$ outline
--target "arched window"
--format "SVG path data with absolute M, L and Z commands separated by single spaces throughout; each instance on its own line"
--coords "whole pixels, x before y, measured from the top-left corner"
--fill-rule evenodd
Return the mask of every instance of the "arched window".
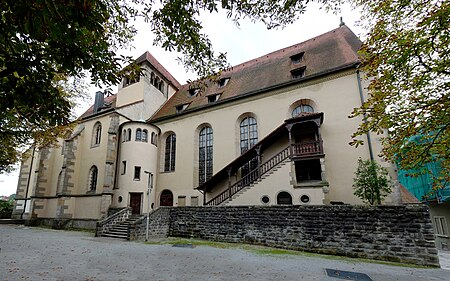
M 96 165 L 92 166 L 89 172 L 88 185 L 89 192 L 90 191 L 94 191 L 96 190 L 98 174 L 98 170 L 96 166 L 94 166 Z
M 280 192 L 277 196 L 277 204 L 280 205 L 292 205 L 292 197 L 288 192 L 282 191 L 284 192 Z
M 92 146 L 98 146 L 100 144 L 101 140 L 101 133 L 102 127 L 100 122 L 95 123 L 95 124 L 93 128 L 92 137 Z
M 200 131 L 199 136 L 199 184 L 202 184 L 208 180 L 212 176 L 213 168 L 213 131 L 211 127 L 205 127 Z
M 257 125 L 256 119 L 252 117 L 246 117 L 241 121 L 240 126 L 240 145 L 241 155 L 247 151 L 254 145 L 258 142 L 258 138 Z M 241 171 L 241 175 L 243 179 L 244 184 L 246 185 L 252 182 L 253 178 L 257 176 L 255 169 L 257 168 L 258 164 L 258 159 L 259 158 L 255 157 L 247 163 L 242 166 Z M 251 176 L 246 177 L 251 171 L 254 171 Z
M 175 171 L 175 165 L 176 145 L 176 135 L 172 133 L 166 138 L 165 149 L 165 158 L 164 171 L 167 172 Z
M 127 129 L 127 134 L 126 141 L 131 141 L 131 137 L 132 133 L 131 129 Z
M 148 142 L 148 132 L 145 128 L 142 132 L 142 136 L 141 138 L 142 142 Z
M 157 145 L 157 133 L 156 135 L 153 131 L 151 137 L 151 143 L 155 145 L 156 147 Z
M 126 140 L 126 130 L 123 130 L 122 137 L 122 142 L 125 142 Z
M 295 117 L 302 113 L 313 113 L 314 111 L 313 107 L 309 105 L 298 105 L 292 112 L 292 117 Z
M 60 171 L 60 172 L 57 179 L 57 187 L 56 194 L 58 194 L 62 193 L 63 189 L 63 181 L 62 181 L 63 179 L 62 174 L 63 176 L 63 171 Z
M 142 137 L 142 132 L 140 128 L 139 127 L 136 131 L 135 141 L 141 141 Z
M 241 121 L 240 126 L 240 142 L 241 154 L 245 152 L 258 142 L 258 138 L 257 125 L 256 119 L 252 117 L 246 117 Z

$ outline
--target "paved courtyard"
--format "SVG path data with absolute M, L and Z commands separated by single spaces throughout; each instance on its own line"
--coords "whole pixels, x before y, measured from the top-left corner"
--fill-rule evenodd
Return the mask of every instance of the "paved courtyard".
M 374 280 L 386 281 L 395 280 L 450 280 L 450 271 L 442 269 L 414 268 L 360 262 L 356 260 L 323 257 L 314 255 L 265 255 L 235 248 L 222 249 L 205 246 L 198 246 L 194 248 L 181 248 L 161 244 L 157 245 L 94 237 L 92 233 L 69 231 L 60 231 L 11 225 L 0 225 L 0 280 L 165 280 L 323 280 L 338 281 L 343 279 L 327 276 L 325 268 L 364 273 Z

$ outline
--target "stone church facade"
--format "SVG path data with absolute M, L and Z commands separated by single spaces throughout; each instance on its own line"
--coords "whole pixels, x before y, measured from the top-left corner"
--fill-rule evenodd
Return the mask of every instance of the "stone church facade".
M 358 158 L 366 159 L 373 157 L 395 175 L 394 167 L 376 157 L 380 151 L 379 135 L 364 139 L 366 144 L 357 148 L 348 144 L 362 118 L 347 118 L 367 97 L 366 84 L 358 70 L 359 62 L 357 54 L 361 42 L 345 24 L 336 29 L 301 43 L 274 52 L 238 65 L 223 73 L 216 82 L 209 82 L 206 88 L 198 88 L 193 84 L 181 85 L 148 51 L 136 60 L 144 70 L 137 82 L 125 78 L 115 95 L 105 97 L 100 93 L 96 94 L 95 104 L 81 116 L 71 136 L 59 141 L 58 146 L 30 150 L 30 157 L 22 162 L 13 217 L 46 220 L 65 219 L 82 222 L 86 225 L 107 216 L 110 209 L 129 207 L 137 215 L 162 206 L 276 205 L 281 204 L 305 205 L 338 204 L 360 204 L 360 200 L 353 195 L 352 184 Z M 399 202 L 398 194 L 396 190 L 384 202 L 390 205 Z

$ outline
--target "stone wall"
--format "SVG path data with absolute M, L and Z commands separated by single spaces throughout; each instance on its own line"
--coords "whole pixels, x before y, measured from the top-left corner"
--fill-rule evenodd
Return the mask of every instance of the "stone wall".
M 302 251 L 399 262 L 431 266 L 439 266 L 432 227 L 426 206 L 379 206 L 375 207 L 346 205 L 340 206 L 241 206 L 219 207 L 182 207 L 163 209 L 162 214 L 170 213 L 170 227 L 169 236 L 182 237 L 189 237 L 217 241 L 247 243 Z
M 151 239 L 168 237 L 169 233 L 170 219 L 170 212 L 172 208 L 168 207 L 161 207 L 156 210 L 150 213 L 149 222 L 149 238 Z M 131 225 L 130 230 L 130 240 L 144 240 L 146 236 L 146 216 Z

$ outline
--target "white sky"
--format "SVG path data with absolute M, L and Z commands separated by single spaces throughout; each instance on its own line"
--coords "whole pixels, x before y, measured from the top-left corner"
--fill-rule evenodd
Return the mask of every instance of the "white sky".
M 241 20 L 239 29 L 223 14 L 206 14 L 201 17 L 205 33 L 208 35 L 216 52 L 226 52 L 228 60 L 231 65 L 236 65 L 271 52 L 302 42 L 338 27 L 341 15 L 345 23 L 360 39 L 365 37 L 363 31 L 355 24 L 359 19 L 359 12 L 353 10 L 348 6 L 344 6 L 340 14 L 336 15 L 320 10 L 318 5 L 310 5 L 306 12 L 299 21 L 283 29 L 273 30 L 267 30 L 262 23 L 252 23 L 247 20 Z M 192 73 L 186 73 L 183 66 L 179 65 L 176 59 L 179 55 L 167 52 L 160 48 L 152 45 L 153 39 L 149 26 L 144 23 L 137 23 L 138 33 L 133 44 L 134 49 L 121 51 L 121 54 L 130 55 L 136 58 L 148 50 L 181 84 L 185 84 L 188 79 L 194 79 L 197 77 Z M 18 170 L 8 175 L 0 175 L 0 195 L 10 195 L 16 192 L 18 177 Z M 82 103 L 77 111 L 77 115 L 83 113 L 90 105 Z M 91 97 L 96 91 L 93 88 Z

